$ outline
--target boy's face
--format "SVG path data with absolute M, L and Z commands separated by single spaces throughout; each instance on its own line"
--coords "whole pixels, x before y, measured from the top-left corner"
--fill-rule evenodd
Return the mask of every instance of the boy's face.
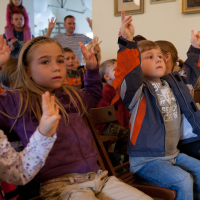
M 64 52 L 65 61 L 66 69 L 69 70 L 74 70 L 74 66 L 75 56 L 73 52 Z
M 141 65 L 144 76 L 147 80 L 154 81 L 160 81 L 160 76 L 161 78 L 164 74 L 166 70 L 166 67 L 163 59 L 162 54 L 159 49 L 153 49 L 146 51 L 141 54 Z
M 115 77 L 114 75 L 116 70 L 117 64 L 117 62 L 115 62 L 115 63 L 107 68 L 107 75 L 110 81 L 111 79 L 112 81 L 116 78 Z

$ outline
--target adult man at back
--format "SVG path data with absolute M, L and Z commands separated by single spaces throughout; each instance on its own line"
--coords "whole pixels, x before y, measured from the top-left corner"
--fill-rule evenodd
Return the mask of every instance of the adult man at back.
M 81 43 L 86 44 L 93 41 L 92 40 L 92 39 L 88 37 L 83 34 L 76 34 L 75 31 L 76 24 L 75 21 L 75 17 L 71 15 L 69 15 L 64 18 L 64 24 L 63 24 L 67 32 L 59 34 L 53 37 L 53 39 L 54 39 L 60 43 L 63 48 L 67 47 L 73 50 L 74 54 L 78 56 L 79 61 L 80 65 L 81 63 L 82 54 L 80 49 L 79 42 L 83 42 Z M 52 29 L 48 28 L 46 36 L 50 36 L 51 33 L 53 28 Z M 90 26 L 91 28 L 91 23 L 87 20 Z
M 11 54 L 10 58 L 11 57 L 15 57 L 18 58 L 19 54 L 21 49 L 24 44 L 23 36 L 24 20 L 24 16 L 23 12 L 19 11 L 17 11 L 12 13 L 12 21 L 14 28 L 14 33 L 15 39 L 11 39 L 11 41 L 8 41 L 8 45 L 10 46 Z M 6 40 L 6 36 L 4 33 L 3 36 Z M 32 34 L 32 38 L 34 37 Z

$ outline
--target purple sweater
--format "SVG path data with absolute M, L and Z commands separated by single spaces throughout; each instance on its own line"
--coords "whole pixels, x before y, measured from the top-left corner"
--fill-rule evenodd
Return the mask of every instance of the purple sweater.
M 45 164 L 36 177 L 38 182 L 43 182 L 57 177 L 65 174 L 74 173 L 84 173 L 97 170 L 100 168 L 97 162 L 98 158 L 98 154 L 97 150 L 93 146 L 93 138 L 92 134 L 90 130 L 85 124 L 83 119 L 77 112 L 77 111 L 70 102 L 68 95 L 59 88 L 54 91 L 55 95 L 59 100 L 62 104 L 68 114 L 69 118 L 69 123 L 66 125 L 62 116 L 60 120 L 57 131 L 57 138 L 51 151 L 50 152 Z M 100 100 L 102 96 L 102 87 L 101 78 L 99 74 L 99 69 L 98 67 L 92 70 L 87 69 L 84 82 L 86 87 L 80 91 L 81 95 L 86 102 L 88 109 L 95 106 Z M 14 90 L 5 92 L 0 95 L 0 110 L 6 113 L 11 116 L 16 116 L 18 111 L 19 105 L 19 99 L 20 95 L 18 91 Z M 30 114 L 27 108 L 25 115 L 25 121 L 26 131 L 28 140 L 34 132 L 39 123 L 32 113 L 30 121 Z M 25 134 L 23 124 L 23 118 L 19 118 L 12 131 L 17 133 L 23 143 L 24 147 L 27 145 L 28 141 Z M 8 129 L 13 125 L 14 120 L 9 118 L 5 116 L 0 113 L 0 129 Z M 72 93 L 76 102 L 78 101 Z

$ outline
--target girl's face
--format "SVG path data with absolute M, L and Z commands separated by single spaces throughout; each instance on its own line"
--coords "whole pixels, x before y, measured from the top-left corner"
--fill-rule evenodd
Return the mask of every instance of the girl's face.
M 19 6 L 21 4 L 21 0 L 12 0 L 12 2 L 15 6 Z
M 29 63 L 28 68 L 28 76 L 33 79 L 33 81 L 47 90 L 47 91 L 52 92 L 53 90 L 61 87 L 66 77 L 66 70 L 63 53 L 60 47 L 55 43 L 46 43 L 36 47 L 32 54 L 32 61 Z

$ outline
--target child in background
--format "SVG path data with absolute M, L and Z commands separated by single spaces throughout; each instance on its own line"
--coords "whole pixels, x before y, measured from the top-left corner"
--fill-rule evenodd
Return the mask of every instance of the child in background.
M 15 38 L 14 33 L 14 28 L 12 24 L 12 16 L 11 18 L 12 12 L 19 11 L 23 12 L 24 16 L 25 23 L 24 26 L 23 35 L 24 43 L 31 39 L 31 33 L 29 25 L 29 18 L 25 8 L 22 4 L 22 0 L 10 0 L 10 2 L 7 6 L 6 17 L 7 24 L 5 28 L 5 32 L 6 38 L 8 41 Z M 18 41 L 14 42 L 17 43 L 17 42 Z
M 195 35 L 193 30 L 191 33 L 191 46 L 188 52 L 188 58 L 184 64 L 182 69 L 179 73 L 177 72 L 163 76 L 166 70 L 166 67 L 159 47 L 154 42 L 146 40 L 137 43 L 133 42 L 133 38 L 135 30 L 131 22 L 132 16 L 125 17 L 125 12 L 122 10 L 122 23 L 120 28 L 122 37 L 119 38 L 120 50 L 118 51 L 117 64 L 113 85 L 116 89 L 118 94 L 120 94 L 125 106 L 131 112 L 130 123 L 130 140 L 128 146 L 128 151 L 130 163 L 130 170 L 140 177 L 158 186 L 168 188 L 175 189 L 177 193 L 176 200 L 200 199 L 200 161 L 196 159 L 179 152 L 177 148 L 178 143 L 188 143 L 200 140 L 200 112 L 196 106 L 194 101 L 187 88 L 186 84 L 190 84 L 194 85 L 200 75 L 200 70 L 198 66 L 200 51 L 200 31 Z
M 63 84 L 64 85 L 69 85 L 78 89 L 79 89 L 83 88 L 83 78 L 84 74 L 82 69 L 77 69 L 79 65 L 78 60 L 78 58 L 71 49 L 67 48 L 62 49 L 64 50 L 65 64 L 67 71 L 65 80 Z
M 117 99 L 115 98 L 116 94 L 116 92 L 113 86 L 113 81 L 115 78 L 114 74 L 117 66 L 117 60 L 115 59 L 111 59 L 103 62 L 100 67 L 100 73 L 104 82 L 106 82 L 106 83 L 103 88 L 103 95 L 101 100 L 97 105 L 96 107 L 103 107 L 113 105 L 115 106 L 115 111 L 118 122 L 119 123 L 111 123 L 97 126 L 97 128 L 100 133 L 100 134 L 107 135 L 118 136 L 118 141 L 116 142 L 115 149 L 115 153 L 118 154 L 123 155 L 127 155 L 127 141 L 129 125 L 129 117 L 128 119 L 129 114 L 123 103 L 122 99 L 121 98 Z M 113 166 L 117 166 L 120 162 L 114 162 L 113 153 L 109 153 L 109 156 L 113 165 Z
M 48 90 L 55 98 L 55 103 L 59 106 L 61 118 L 57 130 L 57 138 L 44 166 L 39 172 L 36 177 L 37 181 L 41 183 L 41 195 L 43 199 L 83 199 L 102 199 L 109 198 L 117 200 L 120 199 L 151 199 L 150 197 L 132 187 L 121 182 L 115 177 L 107 177 L 107 171 L 102 172 L 98 164 L 98 153 L 93 144 L 93 139 L 92 134 L 84 122 L 83 115 L 88 115 L 87 110 L 95 106 L 100 100 L 102 96 L 102 85 L 97 62 L 93 50 L 91 53 L 87 51 L 84 45 L 80 43 L 82 53 L 85 57 L 87 68 L 85 75 L 85 88 L 78 91 L 67 85 L 62 85 L 66 77 L 66 67 L 64 61 L 63 50 L 60 44 L 51 38 L 43 37 L 38 37 L 27 42 L 23 47 L 20 53 L 16 75 L 15 90 L 6 91 L 3 96 L 0 94 L 0 119 L 2 128 L 10 128 L 18 134 L 25 148 L 36 127 L 38 126 L 41 114 L 41 94 Z M 18 109 L 15 108 L 19 105 Z
M 9 59 L 4 66 L 3 66 L 1 71 L 0 72 L 0 84 L 2 88 L 6 91 L 7 90 L 12 89 L 13 84 L 14 86 L 15 77 L 13 75 L 15 72 L 17 68 L 18 59 L 16 58 L 9 58 Z

